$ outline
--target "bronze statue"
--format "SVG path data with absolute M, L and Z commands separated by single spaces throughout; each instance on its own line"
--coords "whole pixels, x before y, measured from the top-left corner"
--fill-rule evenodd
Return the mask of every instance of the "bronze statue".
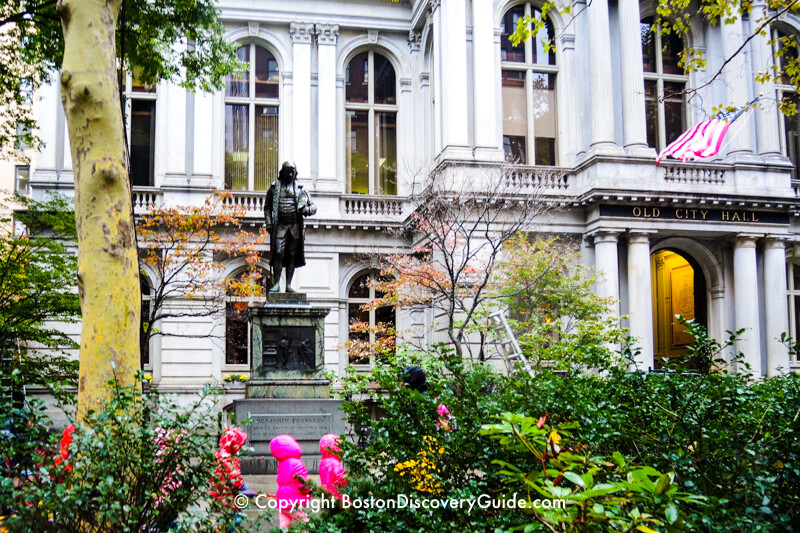
M 269 292 L 276 292 L 280 290 L 280 280 L 282 268 L 286 267 L 286 292 L 295 292 L 291 287 L 294 270 L 305 265 L 304 250 L 304 237 L 303 218 L 314 215 L 317 209 L 306 190 L 296 179 L 297 173 L 296 166 L 287 160 L 281 167 L 278 180 L 272 183 L 267 193 L 264 209 L 266 222 L 270 235 L 271 264 L 274 284 Z

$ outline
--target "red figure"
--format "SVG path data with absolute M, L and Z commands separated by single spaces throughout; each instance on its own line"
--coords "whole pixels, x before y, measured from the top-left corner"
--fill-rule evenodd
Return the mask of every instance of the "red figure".
M 300 458 L 302 451 L 300 444 L 290 435 L 279 435 L 270 441 L 270 452 L 278 461 L 277 479 L 278 489 L 276 495 L 278 506 L 280 510 L 280 529 L 288 528 L 294 520 L 308 521 L 306 514 L 298 508 L 307 504 L 310 499 L 310 490 L 305 488 L 309 477 L 308 471 Z

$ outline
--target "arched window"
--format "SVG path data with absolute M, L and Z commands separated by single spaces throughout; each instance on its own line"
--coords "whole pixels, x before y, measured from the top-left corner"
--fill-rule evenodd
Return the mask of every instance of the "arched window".
M 248 44 L 236 49 L 237 59 L 247 65 L 243 72 L 230 75 L 226 81 L 225 102 L 225 184 L 232 190 L 266 190 L 277 177 L 279 163 L 278 159 L 279 143 L 279 80 L 278 63 L 272 54 L 264 48 L 255 44 Z
M 355 55 L 348 64 L 345 77 L 346 126 L 348 193 L 363 194 L 397 195 L 397 93 L 395 72 L 389 60 L 379 53 L 371 50 Z
M 357 276 L 351 285 L 348 294 L 348 323 L 350 327 L 349 338 L 351 346 L 358 345 L 360 349 L 350 349 L 349 364 L 366 365 L 370 363 L 370 356 L 375 354 L 362 349 L 366 346 L 373 346 L 383 337 L 394 334 L 396 322 L 396 313 L 393 307 L 386 306 L 368 310 L 362 309 L 363 306 L 383 296 L 381 292 L 374 287 L 372 281 L 379 274 L 373 270 Z
M 502 20 L 501 51 L 503 116 L 503 143 L 506 160 L 516 163 L 553 166 L 557 164 L 557 155 L 556 60 L 554 48 L 545 49 L 545 43 L 554 38 L 554 32 L 549 20 L 538 34 L 516 47 L 511 44 L 509 37 L 516 29 L 518 20 L 524 16 L 541 17 L 541 13 L 530 2 L 510 8 L 505 14 Z
M 684 94 L 688 78 L 679 64 L 680 54 L 684 47 L 681 37 L 673 33 L 668 35 L 660 35 L 657 31 L 653 31 L 654 17 L 649 17 L 642 20 L 640 25 L 644 73 L 646 117 L 646 128 L 648 145 L 655 148 L 660 152 L 686 130 L 686 104 Z
M 130 181 L 133 186 L 154 186 L 155 141 L 156 121 L 156 88 L 143 83 L 139 76 L 139 69 L 134 68 L 132 74 L 127 75 L 125 89 L 127 122 L 130 156 Z
M 800 97 L 791 81 L 791 77 L 785 73 L 785 68 L 790 61 L 798 59 L 798 43 L 796 35 L 791 35 L 778 29 L 772 28 L 772 37 L 775 55 L 775 61 L 781 75 L 779 81 L 776 85 L 777 93 L 776 97 L 778 101 L 782 101 L 785 105 L 791 105 L 800 106 Z M 795 166 L 793 179 L 800 179 L 800 122 L 796 113 L 790 116 L 784 115 L 781 123 L 782 133 L 781 137 L 782 153 L 791 159 Z
M 229 289 L 225 304 L 225 365 L 249 365 L 250 348 L 249 343 L 249 324 L 247 318 L 247 310 L 250 305 L 263 300 L 263 296 L 255 297 L 245 297 L 232 295 L 233 291 Z M 262 271 L 257 283 L 262 287 L 262 294 L 266 294 L 269 277 Z M 247 280 L 251 273 L 247 271 L 242 271 L 232 276 L 234 283 Z

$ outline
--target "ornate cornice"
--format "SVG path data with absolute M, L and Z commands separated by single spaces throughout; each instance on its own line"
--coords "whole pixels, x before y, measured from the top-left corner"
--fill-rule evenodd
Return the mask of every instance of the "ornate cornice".
M 408 38 L 408 44 L 411 52 L 419 52 L 421 49 L 421 32 L 416 32 L 418 31 L 410 30 Z
M 336 24 L 327 24 L 317 23 L 315 26 L 315 30 L 318 44 L 335 45 L 337 42 L 339 34 L 339 26 Z
M 313 23 L 299 22 L 291 22 L 289 29 L 289 34 L 293 43 L 311 43 L 315 25 Z

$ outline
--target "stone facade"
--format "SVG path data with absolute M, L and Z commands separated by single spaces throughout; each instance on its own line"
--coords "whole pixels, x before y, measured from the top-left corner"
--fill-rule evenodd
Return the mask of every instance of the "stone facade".
M 293 160 L 320 211 L 307 221 L 306 266 L 296 272 L 294 286 L 316 306 L 331 308 L 324 325 L 324 365 L 338 373 L 344 370 L 351 285 L 368 267 L 361 257 L 391 252 L 404 245 L 392 232 L 409 216 L 408 192 L 414 173 L 445 164 L 468 176 L 503 161 L 519 138 L 543 161 L 564 171 L 563 178 L 547 181 L 547 192 L 564 204 L 541 230 L 579 237 L 584 261 L 605 273 L 596 292 L 616 299 L 632 335 L 642 339 L 641 365 L 652 368 L 657 351 L 680 345 L 680 332 L 659 324 L 657 307 L 691 301 L 713 336 L 723 338 L 727 330 L 747 329 L 739 345 L 756 375 L 774 374 L 797 363 L 777 339 L 783 330 L 795 334 L 796 298 L 787 298 L 787 276 L 799 251 L 798 202 L 784 123 L 774 105 L 776 87 L 754 83 L 752 74 L 763 71 L 773 62 L 767 39 L 754 39 L 721 76 L 680 107 L 659 106 L 644 89 L 675 81 L 643 65 L 641 23 L 655 8 L 630 0 L 594 0 L 576 16 L 551 15 L 552 61 L 517 60 L 505 40 L 503 25 L 512 12 L 532 12 L 537 4 L 504 0 L 419 0 L 395 2 L 311 0 L 299 2 L 220 0 L 219 5 L 230 41 L 253 46 L 249 62 L 265 50 L 275 65 L 251 68 L 253 78 L 242 83 L 272 83 L 275 91 L 263 97 L 192 93 L 165 82 L 156 88 L 152 127 L 153 183 L 134 187 L 135 211 L 141 213 L 158 205 L 199 205 L 212 187 L 223 187 L 234 155 L 236 112 L 247 117 L 249 145 L 238 150 L 244 179 L 253 185 L 253 129 L 277 139 L 275 161 Z M 212 331 L 211 338 L 182 339 L 166 336 L 152 340 L 150 371 L 162 389 L 186 393 L 208 379 L 249 372 L 249 365 L 226 364 L 225 320 L 222 316 L 160 325 L 162 330 Z M 721 156 L 707 162 L 654 164 L 657 143 L 647 137 L 677 123 L 687 127 L 707 117 L 713 104 L 744 104 L 762 91 L 767 95 L 758 111 L 749 112 L 732 126 Z M 34 197 L 52 189 L 72 190 L 71 161 L 57 86 L 43 87 L 39 108 L 40 134 L 47 143 L 32 163 L 30 185 Z M 752 28 L 752 18 L 732 25 L 693 27 L 687 44 L 704 51 L 712 74 Z M 695 273 L 690 298 L 675 291 L 668 304 L 657 287 L 661 256 L 670 253 L 684 257 Z M 431 311 L 397 315 L 398 326 L 426 342 L 438 339 Z M 262 224 L 263 190 L 235 190 L 234 200 L 249 207 L 251 228 Z M 514 124 L 509 99 L 525 90 L 526 116 Z M 689 279 L 676 267 L 662 278 L 670 288 Z M 549 168 L 517 164 L 517 174 L 536 178 Z M 681 82 L 690 88 L 702 86 L 709 73 L 692 73 Z M 800 30 L 800 19 L 792 15 L 781 17 L 782 32 Z M 360 82 L 369 94 L 361 99 L 351 91 Z M 258 121 L 270 113 L 278 118 L 265 127 Z M 534 41 L 524 53 L 544 53 Z M 242 265 L 231 263 L 225 273 L 233 276 Z M 392 84 L 389 98 L 378 83 Z

